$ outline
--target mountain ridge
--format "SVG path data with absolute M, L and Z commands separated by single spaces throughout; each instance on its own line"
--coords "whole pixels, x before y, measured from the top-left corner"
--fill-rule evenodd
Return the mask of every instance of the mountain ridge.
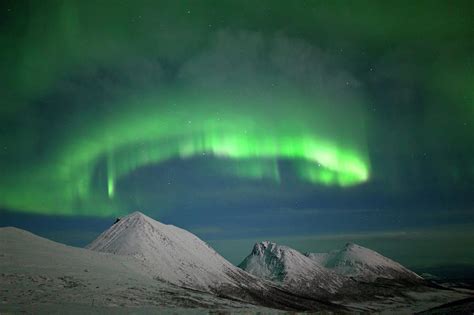
M 149 262 L 147 258 L 148 241 L 159 241 L 164 250 L 175 250 L 174 241 L 178 239 L 192 245 L 199 244 L 198 251 L 210 247 L 192 234 L 174 226 L 160 223 L 140 213 L 133 213 L 118 221 L 98 237 L 90 246 L 104 248 L 110 252 L 101 252 L 64 245 L 13 227 L 0 228 L 0 282 L 4 291 L 0 311 L 9 311 L 31 304 L 31 313 L 42 309 L 45 314 L 52 309 L 63 314 L 66 306 L 82 309 L 85 313 L 94 310 L 95 305 L 102 307 L 153 307 L 161 309 L 168 307 L 199 307 L 209 309 L 238 309 L 253 312 L 269 312 L 261 307 L 291 311 L 311 311 L 339 313 L 356 312 L 376 312 L 380 310 L 391 310 L 398 313 L 402 308 L 411 313 L 464 297 L 461 293 L 410 283 L 399 283 L 394 285 L 393 279 L 371 282 L 357 281 L 347 276 L 342 287 L 330 293 L 317 285 L 324 283 L 316 272 L 309 282 L 309 286 L 299 286 L 298 277 L 289 277 L 293 280 L 285 284 L 260 279 L 234 266 L 225 271 L 227 276 L 213 288 L 201 290 L 185 285 L 177 285 L 157 277 L 154 268 L 158 265 Z M 285 263 L 299 261 L 298 267 L 313 266 L 318 263 L 293 249 L 267 241 L 252 249 L 255 255 L 270 253 Z M 182 258 L 189 258 L 186 246 L 178 249 L 184 251 Z M 197 270 L 206 274 L 206 266 L 196 266 Z M 285 269 L 285 276 L 292 275 L 294 269 Z M 173 266 L 178 269 L 184 265 L 178 264 Z M 311 273 L 303 273 L 307 278 Z M 414 305 L 417 300 L 422 304 Z
M 287 285 L 295 286 L 305 288 L 309 290 L 320 290 L 319 294 L 328 293 L 334 293 L 342 286 L 344 282 L 343 278 L 331 271 L 321 266 L 295 249 L 268 241 L 265 241 L 255 244 L 251 254 L 246 257 L 238 267 L 258 277 L 283 283 Z
M 248 302 L 227 299 L 203 292 L 193 291 L 165 282 L 150 278 L 147 271 L 136 258 L 99 252 L 58 243 L 34 234 L 28 231 L 12 227 L 2 228 L 0 230 L 0 276 L 2 303 L 0 303 L 0 313 L 20 313 L 19 309 L 32 314 L 63 314 L 72 312 L 67 307 L 73 307 L 74 313 L 95 314 L 100 313 L 115 314 L 117 306 L 130 307 L 135 311 L 139 307 L 152 308 L 156 311 L 185 306 L 196 308 L 255 308 L 256 306 Z
M 341 275 L 354 278 L 360 280 L 369 281 L 373 281 L 379 278 L 391 279 L 419 280 L 423 279 L 414 272 L 403 266 L 399 263 L 373 250 L 354 243 L 347 243 L 341 250 L 333 250 L 327 253 L 305 253 L 304 255 L 315 261 L 322 266 L 334 271 Z
M 278 284 L 267 280 L 256 277 L 233 265 L 195 235 L 183 229 L 174 226 L 161 223 L 139 212 L 134 212 L 118 220 L 86 247 L 90 250 L 124 256 L 132 257 L 138 260 L 151 277 L 183 287 L 210 293 L 223 297 L 260 304 L 264 306 L 287 309 L 305 310 L 322 308 L 342 311 L 344 308 L 323 300 L 315 296 L 310 297 L 296 294 L 287 290 Z
M 226 273 L 226 269 L 233 269 L 232 265 L 204 242 L 193 234 L 176 226 L 164 224 L 149 217 L 140 212 L 136 211 L 122 218 L 101 234 L 90 244 L 85 247 L 91 250 L 135 257 L 140 260 L 144 265 L 149 267 L 150 272 L 160 279 L 179 285 L 192 287 L 203 290 L 207 290 L 223 282 L 234 285 Z
M 413 272 L 394 261 L 372 250 L 353 243 L 347 243 L 343 249 L 330 251 L 329 253 L 302 253 L 290 247 L 281 245 L 267 240 L 255 243 L 251 252 L 238 266 L 242 269 L 260 278 L 276 282 L 289 289 L 307 296 L 332 298 L 339 297 L 348 297 L 355 298 L 359 295 L 364 295 L 367 290 L 374 291 L 376 287 L 386 291 L 386 295 L 395 294 L 400 294 L 400 287 L 422 286 L 430 284 Z M 392 288 L 386 290 L 387 285 Z

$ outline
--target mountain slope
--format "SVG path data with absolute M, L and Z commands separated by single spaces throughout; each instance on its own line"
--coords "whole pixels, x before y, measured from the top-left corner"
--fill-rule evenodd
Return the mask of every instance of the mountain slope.
M 191 287 L 204 290 L 223 284 L 234 285 L 234 281 L 227 273 L 235 267 L 217 253 L 205 243 L 194 235 L 187 231 L 171 225 L 166 225 L 154 220 L 139 212 L 135 212 L 123 218 L 104 232 L 86 248 L 93 250 L 127 256 L 132 256 L 141 261 L 155 277 L 178 285 Z
M 380 312 L 410 314 L 441 303 L 462 298 L 467 295 L 449 290 L 440 290 L 426 282 L 414 273 L 395 262 L 373 251 L 354 244 L 348 244 L 344 249 L 325 253 L 302 254 L 296 250 L 266 241 L 255 245 L 250 255 L 246 257 L 239 267 L 259 277 L 279 283 L 288 290 L 302 296 L 324 298 L 340 305 L 350 305 L 352 313 L 376 313 Z
M 331 301 L 340 305 L 350 305 L 350 308 L 315 299 L 311 291 L 295 283 L 294 287 L 283 287 L 264 280 L 259 280 L 253 276 L 234 267 L 227 275 L 240 287 L 222 285 L 212 294 L 184 288 L 158 280 L 150 274 L 150 267 L 141 260 L 131 256 L 96 252 L 90 250 L 72 247 L 57 243 L 16 228 L 0 228 L 0 313 L 69 314 L 181 313 L 192 308 L 194 313 L 207 313 L 211 309 L 221 309 L 225 312 L 262 313 L 275 312 L 257 305 L 286 310 L 306 310 L 337 313 L 374 312 L 386 310 L 396 313 L 412 313 L 468 296 L 451 290 L 440 290 L 412 287 L 412 293 L 402 286 L 389 287 L 388 282 L 377 283 L 361 282 L 362 287 L 354 287 L 347 282 L 335 295 L 331 295 Z M 359 282 L 351 280 L 353 284 Z
M 270 307 L 291 310 L 336 310 L 340 312 L 344 309 L 312 297 L 308 298 L 289 291 L 272 282 L 258 278 L 234 266 L 192 233 L 174 226 L 162 224 L 139 212 L 135 212 L 118 221 L 102 234 L 87 247 L 92 250 L 131 257 L 139 261 L 142 267 L 146 269 L 150 277 L 160 279 L 180 286 L 216 294 L 220 296 Z M 303 258 L 311 262 L 308 258 L 303 256 Z
M 239 267 L 248 272 L 256 276 L 273 281 L 281 282 L 288 286 L 299 288 L 301 290 L 316 290 L 320 293 L 326 292 L 333 293 L 337 291 L 343 284 L 343 278 L 337 274 L 321 266 L 317 263 L 299 252 L 291 248 L 266 241 L 255 244 L 255 245 L 250 255 L 246 257 Z
M 321 266 L 325 267 L 341 275 L 355 278 L 359 280 L 369 281 L 373 281 L 378 278 L 408 280 L 421 280 L 422 278 L 415 273 L 409 270 L 398 263 L 372 250 L 349 242 L 342 250 L 335 250 L 328 253 L 306 253 L 305 255 Z
M 0 313 L 62 314 L 74 312 L 78 314 L 107 313 L 117 313 L 117 307 L 132 307 L 136 311 L 143 307 L 151 313 L 168 309 L 185 308 L 199 308 L 236 309 L 240 308 L 253 309 L 255 305 L 219 298 L 210 294 L 187 290 L 149 277 L 146 270 L 135 258 L 101 253 L 68 246 L 45 239 L 23 230 L 9 227 L 0 229 L 0 294 L 1 298 Z

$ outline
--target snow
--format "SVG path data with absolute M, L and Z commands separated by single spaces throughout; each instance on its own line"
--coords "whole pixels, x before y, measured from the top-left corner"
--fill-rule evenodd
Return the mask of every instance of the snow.
M 383 312 L 402 314 L 410 314 L 444 303 L 466 297 L 466 294 L 452 290 L 441 290 L 431 286 L 417 275 L 396 262 L 374 251 L 355 244 L 349 243 L 341 250 L 335 250 L 328 253 L 315 253 L 303 254 L 289 247 L 266 241 L 255 244 L 250 255 L 238 266 L 254 275 L 280 283 L 289 290 L 310 297 L 324 297 L 333 302 L 350 308 L 352 312 L 361 313 Z
M 333 293 L 343 285 L 343 278 L 332 271 L 321 266 L 316 262 L 297 251 L 289 247 L 280 245 L 267 241 L 255 244 L 251 254 L 245 258 L 239 267 L 248 272 L 256 276 L 273 281 L 283 282 L 286 285 L 294 286 L 313 290 L 318 289 Z
M 208 309 L 248 313 L 273 313 L 277 311 L 257 305 L 289 310 L 311 310 L 339 312 L 345 311 L 362 312 L 386 311 L 400 313 L 408 313 L 421 310 L 458 299 L 465 298 L 468 294 L 447 289 L 441 290 L 416 284 L 405 287 L 401 282 L 392 286 L 393 279 L 401 276 L 419 277 L 399 264 L 369 249 L 350 243 L 344 249 L 328 253 L 302 254 L 296 250 L 267 241 L 256 244 L 241 266 L 253 274 L 273 281 L 260 279 L 232 265 L 196 236 L 175 226 L 162 224 L 140 213 L 133 213 L 112 226 L 88 246 L 93 250 L 72 247 L 57 243 L 16 228 L 0 228 L 0 313 L 32 313 L 36 314 L 67 313 L 164 313 L 189 312 L 191 307 L 195 313 L 208 313 Z M 379 282 L 387 274 L 392 278 Z
M 131 257 L 139 261 L 150 277 L 180 286 L 231 298 L 277 308 L 306 310 L 325 309 L 339 309 L 329 303 L 321 303 L 316 299 L 308 299 L 285 290 L 275 283 L 256 277 L 231 264 L 196 236 L 185 230 L 174 226 L 161 223 L 139 212 L 135 212 L 118 221 L 91 243 L 88 248 L 95 251 L 110 253 L 120 256 Z
M 160 313 L 173 309 L 191 308 L 232 310 L 232 312 L 261 313 L 277 312 L 266 308 L 289 310 L 341 310 L 341 306 L 313 298 L 309 299 L 291 292 L 272 282 L 257 278 L 232 265 L 194 235 L 177 227 L 160 223 L 140 213 L 134 213 L 122 219 L 98 237 L 89 247 L 96 250 L 81 249 L 59 244 L 15 228 L 0 228 L 0 312 L 55 313 L 61 314 L 76 310 L 80 313 L 116 313 L 118 308 L 122 313 L 125 309 L 134 313 L 148 312 L 155 313 L 158 307 Z
M 401 279 L 422 280 L 420 276 L 394 261 L 372 250 L 353 243 L 348 243 L 342 250 L 335 250 L 328 253 L 310 253 L 304 254 L 309 258 L 321 266 L 325 267 L 341 275 L 352 277 L 367 281 L 372 281 L 378 278 L 395 279 Z
M 236 286 L 235 281 L 228 275 L 229 271 L 235 270 L 236 268 L 201 240 L 191 233 L 185 230 L 172 225 L 165 225 L 139 212 L 135 212 L 123 218 L 104 232 L 87 247 L 92 250 L 126 256 L 131 256 L 139 260 L 151 276 L 177 285 L 191 287 L 203 290 L 208 290 L 224 283 Z
M 178 308 L 189 308 L 204 309 L 261 310 L 265 309 L 243 302 L 232 301 L 201 292 L 187 290 L 152 278 L 148 274 L 148 270 L 138 261 L 132 257 L 113 255 L 64 245 L 40 237 L 23 230 L 10 228 L 0 228 L 0 313 L 22 313 L 45 314 L 86 313 L 115 313 L 126 308 L 136 313 L 149 311 L 149 313 L 164 312 Z

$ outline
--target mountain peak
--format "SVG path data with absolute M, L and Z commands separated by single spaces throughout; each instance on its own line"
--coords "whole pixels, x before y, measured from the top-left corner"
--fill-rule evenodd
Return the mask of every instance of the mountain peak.
M 344 250 L 349 251 L 353 251 L 366 250 L 371 251 L 371 250 L 367 248 L 351 242 L 345 243 Z
M 166 226 L 172 226 L 160 222 L 150 217 L 139 211 L 135 211 L 125 216 L 117 219 L 111 228 L 113 228 L 117 231 L 131 228 L 138 229 L 146 229 L 146 227 L 151 228 L 149 227 L 154 226 L 153 230 L 162 230 Z
M 92 250 L 134 257 L 142 262 L 143 266 L 155 277 L 179 285 L 184 285 L 206 290 L 223 281 L 234 284 L 228 273 L 237 269 L 201 240 L 191 233 L 175 226 L 161 223 L 136 210 L 115 223 L 87 247 Z
M 252 253 L 252 254 L 259 255 L 263 255 L 267 250 L 271 251 L 277 247 L 279 246 L 275 243 L 268 241 L 261 241 L 263 242 L 259 242 L 255 243 Z
M 152 219 L 141 212 L 139 211 L 135 211 L 123 217 L 122 220 L 127 219 Z
M 151 230 L 149 229 L 158 231 L 163 229 L 166 225 L 155 220 L 147 216 L 139 211 L 135 211 L 131 213 L 122 217 L 118 217 L 110 228 L 109 234 L 117 235 L 122 234 L 126 231 L 128 233 L 135 230 L 140 230 L 144 231 Z M 155 226 L 155 228 L 152 227 Z
M 330 272 L 296 250 L 287 246 L 281 245 L 268 241 L 263 241 L 255 244 L 251 254 L 246 257 L 238 267 L 256 276 L 272 281 L 294 283 L 298 283 L 307 288 L 310 283 L 314 283 L 314 290 L 321 291 L 319 290 L 334 292 L 342 284 L 338 276 Z
M 137 210 L 129 214 L 129 216 L 145 216 L 143 213 Z
M 396 262 L 371 249 L 349 242 L 340 250 L 334 250 L 328 253 L 307 253 L 306 256 L 310 258 L 322 266 L 330 269 L 340 274 L 347 276 L 361 278 L 368 280 L 379 278 L 398 278 L 419 279 L 419 276 Z
M 357 246 L 357 245 L 351 242 L 349 242 L 345 244 L 345 248 L 348 249 L 352 248 L 356 246 Z

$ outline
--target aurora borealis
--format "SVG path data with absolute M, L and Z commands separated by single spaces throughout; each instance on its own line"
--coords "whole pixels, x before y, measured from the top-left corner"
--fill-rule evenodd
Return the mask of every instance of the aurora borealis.
M 138 209 L 152 216 L 178 224 L 226 226 L 234 221 L 246 226 L 245 216 L 265 213 L 276 226 L 302 219 L 305 235 L 318 232 L 315 213 L 368 213 L 392 218 L 389 225 L 411 211 L 417 219 L 433 213 L 430 226 L 452 222 L 473 223 L 474 181 L 473 5 L 471 1 L 356 1 L 140 1 L 2 1 L 0 21 L 0 65 L 2 69 L 0 108 L 0 211 L 14 215 L 25 215 L 110 218 Z M 372 229 L 357 219 L 341 231 Z M 421 218 L 409 223 L 412 229 L 424 224 Z M 404 228 L 404 218 L 395 228 Z M 278 219 L 283 208 L 287 216 Z M 310 219 L 300 218 L 311 211 Z

